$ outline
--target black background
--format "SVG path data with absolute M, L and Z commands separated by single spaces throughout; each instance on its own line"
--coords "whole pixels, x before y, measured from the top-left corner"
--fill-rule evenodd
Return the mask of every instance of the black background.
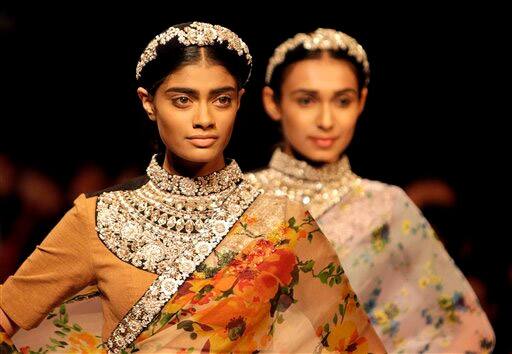
M 477 270 L 472 269 L 491 289 L 491 301 L 499 305 L 499 316 L 494 325 L 499 334 L 497 352 L 506 352 L 507 343 L 500 343 L 500 333 L 511 318 L 509 301 L 510 282 L 509 227 L 507 222 L 510 209 L 507 144 L 510 138 L 506 127 L 509 118 L 506 74 L 508 62 L 503 55 L 510 41 L 506 37 L 505 11 L 491 3 L 448 7 L 441 4 L 411 7 L 402 5 L 374 6 L 368 3 L 354 8 L 345 2 L 306 2 L 302 5 L 255 2 L 238 3 L 185 1 L 112 6 L 96 3 L 50 6 L 6 5 L 0 8 L 0 149 L 19 164 L 37 168 L 65 185 L 78 166 L 90 160 L 99 164 L 112 176 L 128 165 L 143 169 L 150 159 L 149 137 L 151 129 L 136 97 L 135 68 L 139 56 L 149 40 L 172 24 L 196 20 L 222 24 L 239 34 L 249 46 L 254 59 L 253 75 L 242 104 L 234 134 L 226 155 L 237 159 L 243 169 L 263 168 L 279 138 L 278 127 L 266 116 L 260 105 L 260 95 L 267 60 L 276 46 L 296 33 L 327 27 L 339 29 L 357 38 L 367 51 L 372 72 L 368 102 L 349 152 L 354 171 L 365 177 L 403 186 L 418 178 L 430 177 L 444 179 L 457 190 L 460 208 L 454 223 L 458 238 L 472 239 L 478 247 Z

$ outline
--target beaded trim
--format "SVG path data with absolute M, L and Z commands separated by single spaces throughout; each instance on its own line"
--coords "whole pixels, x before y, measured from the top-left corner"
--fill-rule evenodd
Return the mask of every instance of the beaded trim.
M 329 29 L 320 28 L 309 34 L 303 33 L 299 33 L 284 42 L 276 48 L 273 55 L 269 60 L 266 72 L 265 80 L 266 84 L 270 83 L 274 69 L 279 65 L 284 62 L 287 53 L 297 47 L 302 46 L 307 50 L 312 51 L 320 49 L 325 50 L 345 50 L 348 55 L 352 57 L 363 66 L 364 73 L 366 77 L 366 86 L 369 83 L 370 69 L 366 53 L 363 47 L 352 37 L 340 31 Z
M 257 188 L 277 196 L 286 196 L 290 199 L 304 204 L 316 219 L 331 207 L 336 204 L 357 185 L 360 183 L 361 179 L 351 171 L 349 160 L 345 155 L 339 161 L 319 168 L 315 168 L 284 153 L 280 149 L 276 149 L 269 164 L 269 168 L 258 172 L 247 174 L 247 180 Z
M 122 260 L 144 270 L 159 274 L 157 278 L 141 298 L 121 321 L 105 343 L 110 353 L 119 353 L 133 342 L 137 337 L 151 322 L 182 284 L 211 253 L 259 194 L 257 190 L 241 178 L 241 172 L 234 161 L 226 168 L 213 175 L 201 177 L 205 187 L 215 189 L 212 184 L 223 185 L 217 188 L 218 192 L 202 196 L 199 190 L 192 196 L 183 195 L 191 192 L 189 188 L 176 190 L 181 194 L 174 194 L 157 186 L 158 179 L 154 176 L 163 176 L 163 169 L 156 162 L 155 156 L 148 168 L 149 181 L 139 189 L 107 192 L 98 197 L 96 229 L 100 238 L 107 248 Z M 188 178 L 181 177 L 176 180 L 179 186 Z M 184 198 L 191 199 L 191 203 L 183 203 Z
M 198 22 L 194 22 L 182 29 L 175 27 L 170 27 L 165 31 L 156 36 L 147 46 L 141 56 L 137 64 L 136 71 L 136 79 L 139 80 L 143 69 L 147 64 L 157 58 L 157 47 L 165 44 L 174 39 L 184 46 L 192 46 L 190 45 L 204 46 L 217 44 L 223 44 L 229 49 L 234 51 L 240 56 L 245 56 L 248 65 L 252 67 L 252 57 L 247 46 L 243 40 L 230 30 L 219 25 L 213 25 L 208 23 Z
M 203 196 L 220 192 L 237 184 L 244 177 L 236 162 L 232 161 L 224 168 L 209 175 L 195 178 L 191 178 L 170 174 L 158 164 L 157 155 L 154 155 L 146 171 L 148 175 L 155 185 L 162 190 L 178 195 L 182 195 L 186 197 L 195 196 Z

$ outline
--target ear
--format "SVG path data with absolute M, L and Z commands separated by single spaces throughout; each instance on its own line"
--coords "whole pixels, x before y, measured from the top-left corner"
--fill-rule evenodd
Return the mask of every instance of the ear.
M 361 93 L 359 103 L 359 114 L 361 114 L 364 109 L 366 102 L 368 93 L 368 89 L 369 88 L 365 87 L 361 90 Z
M 238 95 L 237 110 L 240 108 L 241 101 L 242 97 L 246 91 L 245 90 L 244 88 L 243 88 L 238 91 Z
M 153 103 L 153 99 L 146 89 L 139 87 L 137 90 L 137 94 L 141 102 L 144 109 L 148 115 L 149 119 L 153 120 L 151 121 L 156 121 L 155 108 Z
M 276 121 L 280 121 L 282 117 L 281 111 L 280 108 L 276 102 L 274 94 L 274 92 L 269 86 L 265 86 L 262 91 L 262 95 L 263 105 L 266 112 L 270 117 L 272 120 Z

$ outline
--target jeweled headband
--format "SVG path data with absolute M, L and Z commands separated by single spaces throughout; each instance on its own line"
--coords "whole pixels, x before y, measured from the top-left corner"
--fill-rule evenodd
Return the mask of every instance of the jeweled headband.
M 366 53 L 362 46 L 352 37 L 340 31 L 329 29 L 320 28 L 310 34 L 300 33 L 289 39 L 284 42 L 276 48 L 273 55 L 269 60 L 266 72 L 265 81 L 268 85 L 270 83 L 274 69 L 279 65 L 284 62 L 287 53 L 297 47 L 302 46 L 308 51 L 319 50 L 342 50 L 346 51 L 347 55 L 353 58 L 362 65 L 365 78 L 365 84 L 369 84 L 370 71 L 369 64 Z
M 244 56 L 249 67 L 252 68 L 252 57 L 246 44 L 235 33 L 228 29 L 219 25 L 213 25 L 208 23 L 198 22 L 193 22 L 183 28 L 174 27 L 172 26 L 165 31 L 156 36 L 147 46 L 143 52 L 137 64 L 136 71 L 136 79 L 139 80 L 143 69 L 147 64 L 157 58 L 157 48 L 164 45 L 174 39 L 184 46 L 192 46 L 190 45 L 205 46 L 219 44 L 223 45 L 230 50 L 234 51 L 240 56 Z

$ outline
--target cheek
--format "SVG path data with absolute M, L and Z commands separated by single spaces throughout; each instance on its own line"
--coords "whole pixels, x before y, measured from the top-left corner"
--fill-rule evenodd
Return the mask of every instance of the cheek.
M 314 119 L 315 114 L 313 109 L 302 109 L 296 106 L 292 106 L 290 107 L 283 107 L 283 111 L 282 122 L 283 130 L 286 136 L 291 139 L 300 140 L 305 140 L 308 134 L 311 130 L 315 126 Z
M 308 143 L 307 141 L 308 133 L 311 129 L 308 129 L 307 125 L 300 121 L 288 118 L 283 116 L 282 123 L 282 127 L 283 133 L 285 140 L 289 142 L 293 146 L 297 149 L 301 151 L 306 147 Z
M 228 140 L 234 127 L 237 112 L 236 107 L 228 110 L 222 111 L 217 111 L 213 113 L 216 126 L 218 133 L 227 138 Z
M 157 116 L 157 122 L 159 133 L 162 139 L 167 146 L 179 144 L 185 135 L 188 129 L 187 124 L 190 120 L 183 112 L 179 112 L 182 114 L 162 115 Z
M 337 122 L 342 132 L 342 133 L 347 132 L 353 131 L 355 128 L 358 118 L 358 113 L 357 108 L 349 108 L 351 109 L 342 110 L 340 109 L 337 114 Z
M 337 143 L 335 148 L 340 154 L 349 145 L 353 137 L 355 130 L 358 117 L 356 110 L 352 111 L 348 111 L 342 112 L 345 114 L 340 114 L 340 119 L 338 119 L 340 138 Z

